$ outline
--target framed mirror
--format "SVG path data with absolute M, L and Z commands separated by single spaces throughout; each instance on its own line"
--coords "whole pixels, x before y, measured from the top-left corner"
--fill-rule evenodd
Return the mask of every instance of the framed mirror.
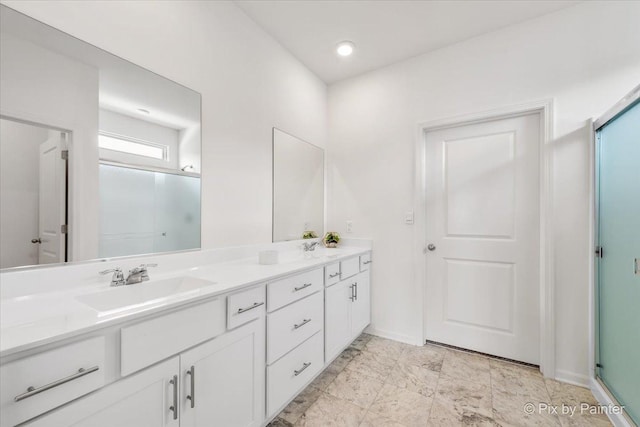
M 305 232 L 314 232 L 318 237 L 322 237 L 324 230 L 324 150 L 276 128 L 273 128 L 273 242 L 302 239 Z
M 201 97 L 199 93 L 4 6 L 0 5 L 0 193 L 0 268 L 7 268 L 196 249 L 200 247 Z

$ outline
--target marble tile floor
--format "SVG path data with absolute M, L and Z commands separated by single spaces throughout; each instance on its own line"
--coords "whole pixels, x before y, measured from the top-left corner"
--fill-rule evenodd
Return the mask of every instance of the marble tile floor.
M 580 414 L 580 403 L 596 405 L 595 399 L 588 389 L 546 379 L 536 369 L 483 356 L 429 344 L 423 347 L 416 347 L 366 334 L 362 334 L 270 423 L 270 427 L 394 427 L 439 426 L 611 426 L 606 415 Z M 537 410 L 539 403 L 558 407 L 558 414 Z M 568 408 L 577 405 L 576 414 L 561 414 L 563 403 Z M 528 402 L 535 405 L 534 414 L 526 413 Z

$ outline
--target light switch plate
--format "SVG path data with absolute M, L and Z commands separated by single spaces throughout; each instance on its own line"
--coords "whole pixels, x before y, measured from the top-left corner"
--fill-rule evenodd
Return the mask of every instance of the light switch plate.
M 414 223 L 414 212 L 412 211 L 410 211 L 405 213 L 405 224 L 409 225 L 413 225 Z

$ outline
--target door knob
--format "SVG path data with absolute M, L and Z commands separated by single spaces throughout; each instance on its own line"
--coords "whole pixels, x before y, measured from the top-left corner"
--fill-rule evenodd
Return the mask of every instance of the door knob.
M 36 244 L 41 244 L 42 242 L 43 241 L 39 238 L 35 239 L 31 239 L 31 243 Z
M 430 251 L 434 251 L 436 248 L 437 247 L 433 244 L 428 244 L 427 249 Z

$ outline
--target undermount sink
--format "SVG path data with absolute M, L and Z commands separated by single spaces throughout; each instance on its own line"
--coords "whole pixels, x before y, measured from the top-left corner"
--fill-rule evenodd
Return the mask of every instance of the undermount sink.
M 179 296 L 184 297 L 199 293 L 204 288 L 217 284 L 213 282 L 191 277 L 178 277 L 169 279 L 145 282 L 139 284 L 116 287 L 101 291 L 75 297 L 78 301 L 100 312 L 110 312 L 126 310 L 133 308 L 139 308 L 158 304 L 170 298 Z

